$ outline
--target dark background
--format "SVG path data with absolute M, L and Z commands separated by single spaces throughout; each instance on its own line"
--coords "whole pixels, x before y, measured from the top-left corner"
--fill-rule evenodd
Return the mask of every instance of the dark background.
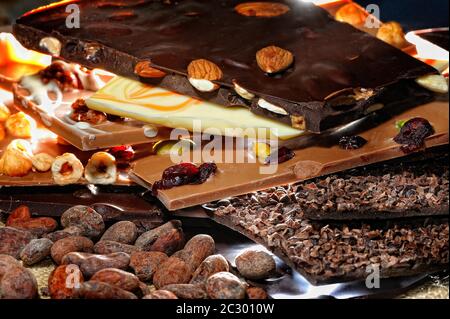
M 380 7 L 382 21 L 387 21 L 394 20 L 399 22 L 408 30 L 419 29 L 431 27 L 441 27 L 449 25 L 449 0 L 357 0 L 361 5 L 374 4 L 378 4 Z M 0 25 L 10 23 L 16 17 L 28 10 L 53 1 L 39 0 L 0 0 Z

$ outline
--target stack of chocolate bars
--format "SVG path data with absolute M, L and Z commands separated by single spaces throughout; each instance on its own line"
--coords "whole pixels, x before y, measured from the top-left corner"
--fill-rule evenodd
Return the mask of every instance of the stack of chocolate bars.
M 449 168 L 448 163 L 448 81 L 441 71 L 415 57 L 399 25 L 393 22 L 383 24 L 352 2 L 340 1 L 321 7 L 305 1 L 289 0 L 248 2 L 240 0 L 127 0 L 91 0 L 87 1 L 66 1 L 35 10 L 22 16 L 14 26 L 14 36 L 27 48 L 53 56 L 53 62 L 37 74 L 24 76 L 13 86 L 16 108 L 22 112 L 4 125 L 12 137 L 18 136 L 13 124 L 30 117 L 60 138 L 50 151 L 28 150 L 26 141 L 10 138 L 0 161 L 0 184 L 7 185 L 123 184 L 136 183 L 148 189 L 171 212 L 203 204 L 213 219 L 264 245 L 313 283 L 340 282 L 366 278 L 370 267 L 379 269 L 382 278 L 434 272 L 448 267 Z M 31 159 L 28 169 L 7 166 L 22 156 Z M 367 18 L 377 26 L 368 31 Z M 76 5 L 79 11 L 66 10 L 70 4 Z

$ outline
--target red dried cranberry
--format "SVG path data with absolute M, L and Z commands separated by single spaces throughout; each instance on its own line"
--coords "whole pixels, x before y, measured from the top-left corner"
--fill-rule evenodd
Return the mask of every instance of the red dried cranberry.
M 134 158 L 135 154 L 135 152 L 132 146 L 128 146 L 124 145 L 123 146 L 119 146 L 111 148 L 108 152 L 115 157 L 117 165 L 120 167 L 127 167 Z
M 399 133 L 394 139 L 395 142 L 402 145 L 401 149 L 406 153 L 410 153 L 418 150 L 424 147 L 424 142 L 426 138 L 434 134 L 434 130 L 431 124 L 426 119 L 422 118 L 413 118 L 405 123 L 401 129 Z
M 46 68 L 40 71 L 39 74 L 43 82 L 47 83 L 54 80 L 62 90 L 73 89 L 83 89 L 81 82 L 78 78 L 74 73 L 64 69 L 63 65 L 57 62 L 53 63 Z
M 360 136 L 343 136 L 339 141 L 339 143 L 340 147 L 346 150 L 353 150 L 358 149 L 364 146 L 367 142 L 367 140 Z
M 191 163 L 180 163 L 182 164 L 175 165 L 168 168 L 163 172 L 161 180 L 157 181 L 153 184 L 152 191 L 153 195 L 156 196 L 159 189 L 169 189 L 178 186 L 190 184 L 201 184 L 205 182 L 211 175 L 215 173 L 217 169 L 217 165 L 214 163 L 204 163 L 198 167 Z
M 280 164 L 289 160 L 293 158 L 295 155 L 294 151 L 286 147 L 282 147 L 277 150 L 277 151 L 272 153 L 266 158 L 265 163 L 266 164 Z

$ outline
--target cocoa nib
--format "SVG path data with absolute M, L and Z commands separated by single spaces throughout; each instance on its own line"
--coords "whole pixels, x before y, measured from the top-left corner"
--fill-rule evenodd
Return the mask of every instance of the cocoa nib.
M 217 165 L 214 163 L 205 163 L 198 166 L 194 164 L 190 163 L 182 163 L 177 165 L 169 167 L 163 172 L 161 180 L 157 181 L 153 184 L 152 191 L 153 195 L 156 196 L 159 189 L 169 189 L 178 186 L 190 184 L 200 184 L 204 183 L 207 179 L 217 171 Z
M 107 116 L 105 113 L 89 109 L 86 104 L 84 99 L 77 99 L 72 105 L 72 112 L 69 117 L 74 121 L 79 122 L 86 122 L 90 124 L 97 125 L 102 123 L 107 120 Z
M 423 118 L 413 118 L 405 123 L 402 127 L 398 135 L 394 139 L 395 142 L 402 145 L 402 150 L 406 153 L 410 153 L 416 151 L 420 149 L 424 146 L 424 142 L 426 138 L 434 134 L 434 130 L 432 126 L 429 121 Z
M 339 141 L 339 143 L 340 147 L 346 150 L 353 150 L 358 149 L 364 146 L 367 142 L 367 140 L 360 136 L 343 136 Z
M 292 159 L 295 155 L 294 151 L 286 147 L 281 147 L 276 151 L 272 153 L 266 158 L 265 162 L 266 166 L 268 164 L 280 164 L 289 160 Z

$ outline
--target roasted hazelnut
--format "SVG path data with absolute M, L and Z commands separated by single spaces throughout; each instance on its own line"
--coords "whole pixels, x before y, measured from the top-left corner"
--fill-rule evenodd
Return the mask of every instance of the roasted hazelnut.
M 0 103 L 0 122 L 5 122 L 11 114 L 9 109 L 6 105 L 1 102 Z
M 38 154 L 33 156 L 32 158 L 32 162 L 33 166 L 37 171 L 42 172 L 46 172 L 50 170 L 53 163 L 55 159 L 56 158 L 46 153 L 40 153 Z
M 6 132 L 4 127 L 1 123 L 0 125 L 0 141 L 4 140 L 5 136 L 6 136 Z
M 32 167 L 31 154 L 28 150 L 29 143 L 28 145 L 24 144 L 29 142 L 23 141 L 19 144 L 17 139 L 11 143 L 7 148 L 0 160 L 0 173 L 4 174 L 11 177 L 21 177 L 27 175 L 31 171 Z
M 402 26 L 398 22 L 392 21 L 383 24 L 380 28 L 377 33 L 377 38 L 393 46 L 398 48 L 402 48 L 406 45 L 406 41 L 404 32 Z
M 83 174 L 84 168 L 82 164 L 74 154 L 66 153 L 61 156 L 57 157 L 53 162 L 51 169 L 54 181 L 59 185 L 66 185 L 75 183 L 80 180 Z
M 36 124 L 34 120 L 23 112 L 19 112 L 14 114 L 9 117 L 5 123 L 6 128 L 8 133 L 12 136 L 19 138 L 30 138 L 32 135 L 32 131 L 36 128 Z

